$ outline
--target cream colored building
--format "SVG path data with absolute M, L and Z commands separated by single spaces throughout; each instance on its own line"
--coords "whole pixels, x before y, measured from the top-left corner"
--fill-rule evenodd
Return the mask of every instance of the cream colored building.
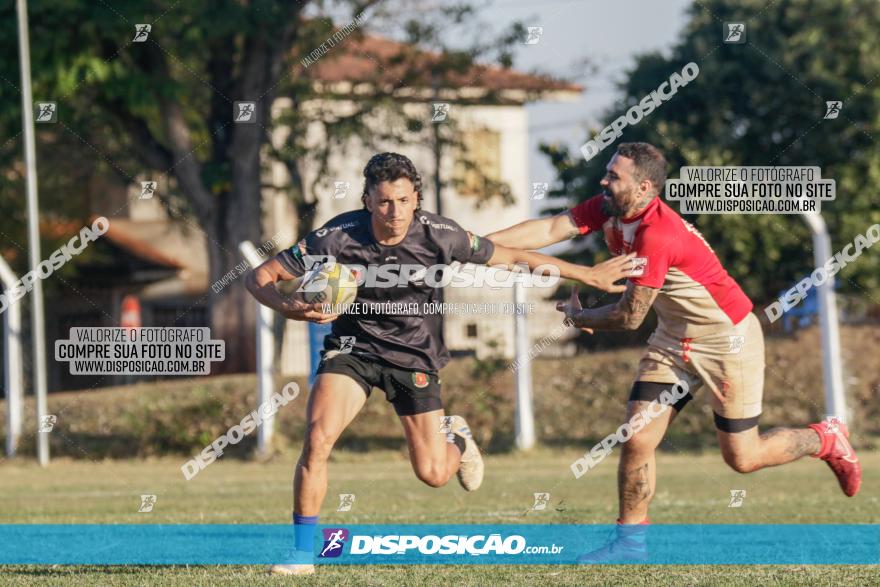
M 480 203 L 475 173 L 466 171 L 459 159 L 463 154 L 455 148 L 446 148 L 439 159 L 440 173 L 447 185 L 441 192 L 442 213 L 476 234 L 485 235 L 531 217 L 528 154 L 529 121 L 525 105 L 528 101 L 572 99 L 581 89 L 569 84 L 507 70 L 486 67 L 474 73 L 474 83 L 445 89 L 437 95 L 413 92 L 412 101 L 404 105 L 409 116 L 431 121 L 435 103 L 446 102 L 449 106 L 446 122 L 427 122 L 421 134 L 401 133 L 406 139 L 369 148 L 354 138 L 327 162 L 331 171 L 313 195 L 318 204 L 314 226 L 319 226 L 337 214 L 361 207 L 362 169 L 372 155 L 383 150 L 399 152 L 412 159 L 423 179 L 423 208 L 437 213 L 436 196 L 432 180 L 437 165 L 431 124 L 454 124 L 471 161 L 477 164 L 484 175 L 509 186 L 513 202 L 505 204 L 499 196 Z M 444 314 L 444 340 L 453 353 L 473 352 L 482 357 L 494 353 L 513 358 L 514 322 L 512 314 Z M 395 43 L 367 36 L 360 47 L 340 59 L 320 64 L 318 73 L 326 87 L 344 95 L 356 92 L 359 72 L 367 72 L 370 64 L 356 58 L 360 51 L 388 55 L 394 52 Z M 547 336 L 559 337 L 561 320 L 553 302 L 546 301 L 554 288 L 527 288 L 527 300 L 533 311 L 528 318 L 529 336 L 534 342 Z M 286 326 L 281 365 L 283 374 L 307 374 L 309 365 L 307 325 L 289 320 Z M 293 243 L 294 210 L 285 193 L 269 195 L 271 212 L 266 219 L 266 237 L 281 233 L 283 242 Z M 444 302 L 513 304 L 513 288 L 445 288 Z M 345 115 L 356 107 L 353 101 L 341 100 L 313 105 Z M 274 164 L 270 180 L 272 185 L 284 185 L 288 179 L 285 165 Z M 309 130 L 308 139 L 316 144 L 324 139 L 317 124 Z M 272 138 L 277 148 L 287 140 L 284 128 Z M 305 185 L 312 185 L 315 169 L 304 172 Z M 338 197 L 337 184 L 349 187 L 344 197 Z M 377 117 L 377 129 L 394 123 Z M 275 104 L 280 113 L 287 105 L 283 97 Z M 545 352 L 560 352 L 560 345 Z
M 315 228 L 338 214 L 361 207 L 362 169 L 372 155 L 385 150 L 400 152 L 413 160 L 423 179 L 423 208 L 436 213 L 434 124 L 454 125 L 471 161 L 475 162 L 483 175 L 509 186 L 512 203 L 504 203 L 499 196 L 481 202 L 477 174 L 462 167 L 462 150 L 448 146 L 440 152 L 440 174 L 448 183 L 441 193 L 442 213 L 472 232 L 483 235 L 531 217 L 528 154 L 529 123 L 525 104 L 536 101 L 573 99 L 582 89 L 562 81 L 481 65 L 437 91 L 395 91 L 410 116 L 427 121 L 419 134 L 396 129 L 395 134 L 405 139 L 367 147 L 362 140 L 354 138 L 331 154 L 324 179 L 315 183 L 318 167 L 307 162 L 301 168 L 304 186 L 316 186 L 305 198 L 317 202 Z M 205 300 L 212 293 L 206 270 L 206 245 L 202 231 L 171 223 L 157 199 L 139 199 L 134 191 L 130 192 L 127 218 L 114 218 L 113 242 L 138 256 L 148 258 L 177 273 L 142 290 L 141 300 L 148 303 L 174 299 L 189 306 L 189 298 Z M 367 36 L 325 56 L 308 70 L 314 84 L 337 97 L 304 105 L 336 114 L 351 112 L 356 106 L 357 93 L 368 78 L 375 84 L 375 59 L 388 59 L 404 46 L 386 39 Z M 513 317 L 509 314 L 446 314 L 444 338 L 452 353 L 500 354 L 513 357 Z M 297 216 L 287 193 L 267 187 L 264 191 L 264 241 L 275 240 L 281 249 L 297 241 Z M 307 324 L 288 320 L 285 326 L 279 371 L 287 376 L 309 373 Z M 528 301 L 534 310 L 528 317 L 529 336 L 534 342 L 549 335 L 559 338 L 560 317 L 546 297 L 554 290 L 528 288 Z M 445 302 L 513 303 L 513 289 L 484 287 L 480 288 L 445 288 Z M 273 163 L 267 171 L 266 186 L 285 186 L 291 181 L 284 163 Z M 432 122 L 435 101 L 450 104 L 446 122 Z M 325 140 L 319 123 L 308 129 L 307 141 L 316 146 Z M 290 129 L 278 128 L 271 139 L 275 148 L 284 148 Z M 369 123 L 387 131 L 395 121 L 376 114 Z M 279 97 L 273 105 L 273 116 L 289 108 L 290 98 Z M 545 354 L 560 353 L 560 345 L 546 349 Z M 395 73 L 391 66 L 382 70 L 393 80 Z M 349 187 L 341 198 L 336 184 Z M 179 251 L 190 251 L 184 259 Z

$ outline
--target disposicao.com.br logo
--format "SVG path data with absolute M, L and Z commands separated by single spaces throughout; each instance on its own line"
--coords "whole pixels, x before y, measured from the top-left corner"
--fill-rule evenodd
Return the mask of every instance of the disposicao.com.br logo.
M 345 552 L 349 557 L 368 556 L 393 556 L 397 559 L 414 557 L 423 558 L 419 555 L 460 556 L 497 556 L 551 554 L 560 554 L 565 546 L 549 545 L 529 546 L 525 537 L 519 534 L 512 534 L 504 536 L 500 533 L 466 535 L 462 534 L 367 534 L 351 533 L 345 528 L 323 529 L 324 538 L 323 545 L 319 553 L 320 558 L 336 558 Z M 345 549 L 346 542 L 350 546 Z

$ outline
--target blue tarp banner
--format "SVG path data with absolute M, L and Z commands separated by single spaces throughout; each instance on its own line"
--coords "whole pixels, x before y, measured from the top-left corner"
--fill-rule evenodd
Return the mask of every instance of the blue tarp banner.
M 265 564 L 289 561 L 294 543 L 292 525 L 52 525 L 0 524 L 0 564 L 79 564 L 86 565 L 127 564 Z M 582 554 L 602 548 L 618 535 L 614 525 L 449 525 L 339 525 L 319 526 L 312 552 L 305 554 L 318 564 L 574 564 Z M 880 525 L 654 525 L 637 528 L 636 534 L 625 537 L 629 543 L 639 545 L 639 557 L 607 558 L 606 563 L 671 564 L 880 564 Z

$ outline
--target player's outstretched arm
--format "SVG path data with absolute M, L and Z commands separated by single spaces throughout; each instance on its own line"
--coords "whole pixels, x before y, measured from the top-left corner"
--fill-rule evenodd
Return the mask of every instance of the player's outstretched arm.
M 509 269 L 516 265 L 527 265 L 531 270 L 543 265 L 551 265 L 556 267 L 562 277 L 575 280 L 595 288 L 610 292 L 622 292 L 626 287 L 622 285 L 615 285 L 615 282 L 630 276 L 634 253 L 624 256 L 619 256 L 592 267 L 570 263 L 556 258 L 539 253 L 496 245 L 492 257 L 487 264 L 492 266 L 501 265 L 505 266 Z
M 321 312 L 321 304 L 309 304 L 285 297 L 276 289 L 275 284 L 280 281 L 289 281 L 298 278 L 286 270 L 278 260 L 273 258 L 268 260 L 247 274 L 245 283 L 248 290 L 260 303 L 278 312 L 288 319 L 321 323 L 326 323 L 338 318 L 338 314 L 326 314 Z
M 578 236 L 580 232 L 569 210 L 556 216 L 536 219 L 525 221 L 503 230 L 492 233 L 486 237 L 497 245 L 528 250 L 539 249 Z
M 557 310 L 565 313 L 566 317 L 572 321 L 575 326 L 588 330 L 595 328 L 609 330 L 635 330 L 641 325 L 660 289 L 636 285 L 628 281 L 624 294 L 617 303 L 608 305 L 593 309 L 583 309 L 579 301 L 577 288 L 573 289 L 572 295 L 568 303 L 557 303 Z

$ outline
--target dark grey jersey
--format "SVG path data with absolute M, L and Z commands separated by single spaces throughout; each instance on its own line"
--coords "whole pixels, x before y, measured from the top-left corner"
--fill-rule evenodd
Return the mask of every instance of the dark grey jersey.
M 354 337 L 352 352 L 370 355 L 396 366 L 419 371 L 436 371 L 449 362 L 449 354 L 442 339 L 442 315 L 434 312 L 423 313 L 423 308 L 439 300 L 440 289 L 436 286 L 441 280 L 432 269 L 455 262 L 486 264 L 494 253 L 494 245 L 487 239 L 473 235 L 448 218 L 418 210 L 404 240 L 393 246 L 381 245 L 373 236 L 370 211 L 358 210 L 339 215 L 292 247 L 276 257 L 289 272 L 299 276 L 311 268 L 310 263 L 330 255 L 339 263 L 367 272 L 365 284 L 359 286 L 352 312 L 343 314 L 333 323 L 331 335 L 325 341 L 325 349 L 339 349 L 341 337 Z M 346 339 L 346 347 L 352 344 L 351 339 Z

